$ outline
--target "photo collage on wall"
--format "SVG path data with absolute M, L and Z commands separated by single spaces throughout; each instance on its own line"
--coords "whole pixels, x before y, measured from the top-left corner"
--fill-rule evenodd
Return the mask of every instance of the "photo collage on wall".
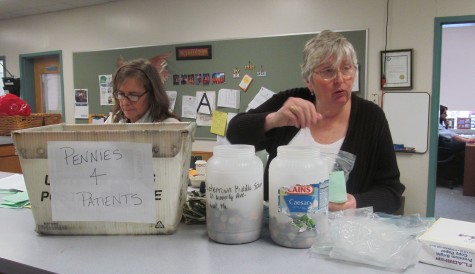
M 223 72 L 216 72 L 211 74 L 211 78 L 209 73 L 186 74 L 177 74 L 173 75 L 173 85 L 209 85 L 210 83 L 215 84 L 221 84 L 225 83 L 225 73 Z

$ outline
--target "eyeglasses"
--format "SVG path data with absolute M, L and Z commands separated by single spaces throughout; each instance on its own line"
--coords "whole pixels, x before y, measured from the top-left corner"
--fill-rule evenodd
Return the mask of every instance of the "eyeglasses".
M 143 95 L 147 94 L 147 91 L 146 91 L 139 95 L 134 94 L 128 95 L 123 94 L 125 93 L 116 92 L 114 93 L 114 97 L 119 100 L 123 100 L 127 99 L 132 102 L 137 102 Z
M 332 80 L 337 76 L 337 72 L 339 71 L 344 79 L 349 79 L 354 76 L 355 70 L 354 66 L 352 65 L 344 65 L 343 67 L 337 68 L 328 67 L 323 69 L 319 71 L 313 71 L 325 80 Z

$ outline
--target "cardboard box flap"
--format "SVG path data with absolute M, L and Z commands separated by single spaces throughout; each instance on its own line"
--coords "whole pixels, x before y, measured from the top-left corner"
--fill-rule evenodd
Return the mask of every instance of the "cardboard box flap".
M 176 123 L 119 124 L 111 124 L 99 125 L 95 124 L 87 125 L 69 125 L 63 124 L 39 127 L 15 131 L 11 134 L 19 156 L 25 159 L 47 159 L 47 142 L 52 141 L 107 141 L 145 143 L 152 143 L 153 158 L 167 158 L 176 156 L 182 147 L 188 136 L 193 137 L 196 129 L 196 123 L 180 122 Z

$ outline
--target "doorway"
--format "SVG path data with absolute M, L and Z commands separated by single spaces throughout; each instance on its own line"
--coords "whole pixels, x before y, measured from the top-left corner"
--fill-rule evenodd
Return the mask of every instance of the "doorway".
M 437 159 L 437 145 L 432 145 L 438 143 L 438 129 L 439 115 L 440 95 L 442 48 L 442 34 L 444 25 L 467 23 L 475 23 L 475 15 L 471 16 L 441 17 L 435 18 L 434 31 L 434 41 L 433 64 L 432 93 L 432 101 L 430 129 L 430 145 L 429 174 L 429 179 L 427 201 L 427 216 L 434 217 L 435 215 L 434 209 L 435 209 Z
M 20 55 L 21 84 L 22 90 L 22 98 L 30 105 L 32 112 L 39 113 L 60 113 L 64 119 L 64 91 L 62 61 L 62 54 L 60 50 L 54 52 L 50 52 Z

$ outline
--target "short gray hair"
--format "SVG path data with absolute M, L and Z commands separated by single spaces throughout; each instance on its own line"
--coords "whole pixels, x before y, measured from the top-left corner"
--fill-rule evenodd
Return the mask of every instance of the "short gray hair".
M 342 34 L 328 30 L 325 30 L 308 40 L 303 50 L 303 62 L 301 65 L 301 74 L 304 79 L 309 80 L 315 68 L 324 63 L 330 58 L 335 58 L 335 64 L 339 66 L 342 61 L 350 59 L 355 67 L 357 66 L 357 55 L 353 46 Z

